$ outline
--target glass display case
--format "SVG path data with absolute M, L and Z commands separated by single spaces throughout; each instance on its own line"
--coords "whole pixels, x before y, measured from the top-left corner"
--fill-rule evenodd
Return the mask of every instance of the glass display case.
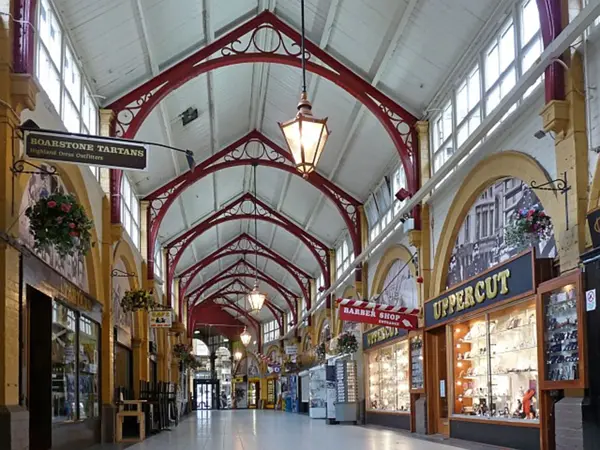
M 540 338 L 543 342 L 539 349 L 539 362 L 543 366 L 542 389 L 585 388 L 584 339 L 585 334 L 584 321 L 583 296 L 581 292 L 580 271 L 573 274 L 555 279 L 541 284 L 538 290 L 538 311 L 542 318 L 540 333 Z
M 409 342 L 406 340 L 399 343 L 369 353 L 369 400 L 368 409 L 377 411 L 400 412 L 410 412 L 409 367 Z
M 454 415 L 465 415 L 506 420 L 539 420 L 537 403 L 538 389 L 538 374 L 536 312 L 536 306 L 533 299 L 499 311 L 493 312 L 453 326 L 454 384 Z
M 309 414 L 311 418 L 326 418 L 326 376 L 325 365 L 321 366 L 314 367 L 309 370 L 310 385 L 309 386 L 310 391 L 309 394 Z
M 419 334 L 410 338 L 410 369 L 411 391 L 416 392 L 414 393 L 424 392 L 424 369 L 423 346 L 423 338 L 421 332 Z

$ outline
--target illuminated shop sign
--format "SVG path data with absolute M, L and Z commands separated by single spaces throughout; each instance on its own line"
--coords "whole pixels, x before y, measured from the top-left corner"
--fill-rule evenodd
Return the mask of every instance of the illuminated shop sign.
M 84 165 L 89 165 L 131 170 L 146 170 L 147 165 L 148 145 L 134 142 L 121 142 L 108 140 L 96 137 L 90 137 L 70 136 L 41 131 L 28 131 L 24 134 L 25 146 L 25 153 L 28 158 Z
M 445 322 L 505 300 L 533 293 L 535 289 L 534 280 L 533 252 L 526 252 L 472 279 L 465 282 L 425 303 L 425 327 L 431 327 Z
M 379 327 L 366 331 L 363 335 L 363 350 L 367 350 L 371 347 L 384 343 L 388 341 L 402 337 L 407 335 L 408 331 L 406 329 L 390 327 Z

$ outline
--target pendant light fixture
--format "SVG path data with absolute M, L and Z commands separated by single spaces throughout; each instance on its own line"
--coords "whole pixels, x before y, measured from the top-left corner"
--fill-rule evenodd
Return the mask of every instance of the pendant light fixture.
M 250 306 L 250 312 L 259 312 L 262 308 L 266 299 L 265 294 L 261 293 L 258 288 L 258 247 L 256 244 L 255 253 L 255 283 L 252 291 L 248 295 L 248 299 Z M 258 213 L 256 201 L 257 196 L 256 177 L 257 165 L 255 162 L 253 165 L 254 178 L 253 182 L 254 194 L 254 230 L 255 238 L 258 242 L 257 225 L 257 217 Z
M 301 45 L 302 79 L 302 92 L 300 100 L 297 107 L 298 111 L 295 118 L 283 123 L 278 123 L 281 129 L 289 151 L 293 158 L 297 169 L 305 178 L 314 171 L 321 155 L 330 133 L 327 124 L 327 118 L 323 119 L 317 119 L 312 116 L 312 107 L 307 95 L 305 37 L 305 16 L 304 0 L 301 0 Z
M 247 331 L 247 327 L 245 325 L 244 328 L 241 334 L 240 335 L 240 339 L 245 348 L 246 347 L 248 346 L 252 338 L 251 334 Z M 239 296 L 237 300 L 236 299 L 236 304 L 237 304 L 239 300 Z M 244 310 L 246 309 L 246 305 L 244 304 Z M 245 303 L 245 297 L 244 299 L 244 303 Z M 236 314 L 236 319 L 237 317 L 237 312 Z

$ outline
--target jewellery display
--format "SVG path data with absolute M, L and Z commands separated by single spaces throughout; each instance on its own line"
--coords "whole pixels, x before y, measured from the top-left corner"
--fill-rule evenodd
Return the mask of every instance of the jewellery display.
M 355 361 L 347 360 L 338 360 L 336 363 L 336 378 L 337 400 L 338 403 L 353 403 L 358 401 L 357 367 Z
M 409 342 L 406 340 L 395 345 L 371 352 L 369 356 L 369 396 L 368 409 L 372 410 L 402 412 L 410 412 L 409 371 Z
M 424 389 L 423 350 L 423 342 L 421 335 L 410 338 L 411 378 L 411 389 L 415 390 Z
M 543 296 L 544 328 L 545 370 L 546 380 L 555 381 L 577 380 L 579 376 L 579 355 L 577 298 L 575 285 L 567 285 L 560 289 L 548 293 Z
M 534 301 L 524 303 L 453 326 L 454 382 L 454 414 L 476 416 L 488 418 L 539 420 L 537 400 L 538 380 L 536 311 Z

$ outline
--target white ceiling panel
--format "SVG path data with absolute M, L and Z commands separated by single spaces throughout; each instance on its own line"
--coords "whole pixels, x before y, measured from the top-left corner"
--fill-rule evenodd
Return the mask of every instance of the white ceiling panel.
M 257 0 L 229 0 L 225 3 L 220 0 L 207 0 L 210 1 L 211 18 L 212 26 L 215 32 L 217 32 L 223 28 L 230 28 L 227 26 L 233 22 L 236 23 L 256 11 L 257 6 Z
M 299 176 L 291 176 L 289 186 L 286 195 L 282 204 L 282 211 L 286 216 L 291 218 L 297 223 L 303 224 L 314 206 L 314 205 L 323 194 L 315 187 Z
M 308 231 L 314 235 L 320 236 L 323 242 L 331 247 L 340 236 L 342 231 L 346 227 L 342 217 L 337 209 L 331 203 L 323 203 L 323 204 L 319 212 Z
M 196 182 L 182 192 L 181 197 L 185 206 L 185 213 L 189 224 L 196 224 L 198 221 L 203 220 L 214 211 L 214 196 L 213 185 L 211 177 L 207 176 Z
M 212 73 L 214 99 L 217 129 L 217 141 L 219 149 L 249 132 L 251 128 L 250 121 L 252 89 L 252 78 L 253 64 L 242 64 L 218 69 Z
M 217 205 L 221 206 L 228 203 L 238 197 L 241 196 L 244 191 L 245 166 L 239 166 L 216 172 L 215 173 L 217 190 L 216 195 Z
M 182 220 L 182 210 L 180 206 L 180 202 L 175 201 L 170 207 L 161 223 L 158 235 L 159 240 L 162 241 L 169 240 L 183 232 L 186 228 Z
M 338 2 L 331 0 L 306 0 L 305 5 L 305 17 L 306 37 L 314 42 L 318 42 L 322 35 L 327 20 L 327 16 L 332 5 Z M 301 18 L 300 2 L 294 1 L 279 1 L 276 6 L 275 12 L 296 29 L 300 30 L 300 16 Z

